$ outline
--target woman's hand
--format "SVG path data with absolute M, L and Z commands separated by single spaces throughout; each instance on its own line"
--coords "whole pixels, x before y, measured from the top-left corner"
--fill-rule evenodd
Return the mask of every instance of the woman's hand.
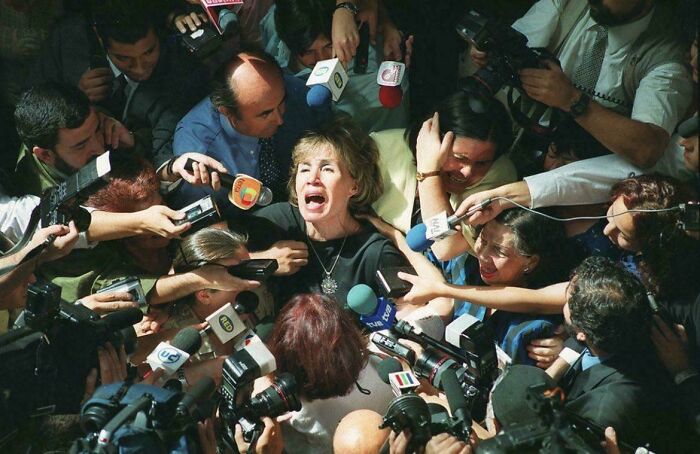
M 529 345 L 525 346 L 528 352 L 528 356 L 536 362 L 536 366 L 543 369 L 547 369 L 555 361 L 562 350 L 565 336 L 563 326 L 560 325 L 554 332 L 552 337 L 532 340 Z
M 160 329 L 168 320 L 170 316 L 167 310 L 161 309 L 154 306 L 150 306 L 149 311 L 143 318 L 141 321 L 134 325 L 137 337 L 145 336 L 157 333 Z
M 173 221 L 183 219 L 185 214 L 171 209 L 163 205 L 155 205 L 139 212 L 139 218 L 142 224 L 141 229 L 146 232 L 150 232 L 165 238 L 177 238 L 191 227 L 191 223 L 187 222 L 180 225 L 175 225 Z
M 89 295 L 79 300 L 82 305 L 101 315 L 120 310 L 130 308 L 138 308 L 139 304 L 133 300 L 133 298 L 131 294 L 127 292 L 108 292 Z
M 192 12 L 188 14 L 183 14 L 175 17 L 172 22 L 175 27 L 182 33 L 186 33 L 188 27 L 191 32 L 196 31 L 202 24 L 208 22 L 206 14 Z
M 444 295 L 444 287 L 445 283 L 402 272 L 396 273 L 399 278 L 412 284 L 412 287 L 409 292 L 402 297 L 404 302 L 412 304 L 424 304 L 436 298 Z
M 339 8 L 334 11 L 332 20 L 331 39 L 333 46 L 333 55 L 346 65 L 354 56 L 359 43 L 359 34 L 354 15 L 352 12 L 344 8 Z
M 454 215 L 460 217 L 468 213 L 473 211 L 473 213 L 464 219 L 464 222 L 470 225 L 480 225 L 485 224 L 500 214 L 505 208 L 506 201 L 502 200 L 493 200 L 486 206 L 479 208 L 479 205 L 486 200 L 494 198 L 498 196 L 497 189 L 475 193 L 467 197 L 458 207 L 455 211 Z
M 278 268 L 273 275 L 277 276 L 283 276 L 295 274 L 301 268 L 307 265 L 309 253 L 307 244 L 299 241 L 285 240 L 274 243 L 268 250 L 252 253 L 250 255 L 252 259 L 258 258 L 273 259 L 277 260 Z
M 417 170 L 423 173 L 439 171 L 442 167 L 452 149 L 454 138 L 454 133 L 450 131 L 440 140 L 439 116 L 436 111 L 431 119 L 425 120 L 417 137 L 416 150 Z
M 672 330 L 658 315 L 654 315 L 654 322 L 652 329 L 651 337 L 658 356 L 666 369 L 673 375 L 690 368 L 690 363 L 687 351 L 688 340 L 684 326 L 679 324 L 675 325 Z
M 227 267 L 214 264 L 205 265 L 193 271 L 205 280 L 205 286 L 202 288 L 208 288 L 227 291 L 238 291 L 251 290 L 260 286 L 260 282 L 252 280 L 246 280 L 233 276 L 228 273 Z
M 202 153 L 190 152 L 177 157 L 172 163 L 172 174 L 165 174 L 168 172 L 161 172 L 160 179 L 166 181 L 173 181 L 178 178 L 182 178 L 187 182 L 196 186 L 210 186 L 214 191 L 218 191 L 221 186 L 219 173 L 228 173 L 227 169 L 218 161 Z M 192 166 L 192 170 L 184 169 L 188 159 L 191 159 L 195 161 Z

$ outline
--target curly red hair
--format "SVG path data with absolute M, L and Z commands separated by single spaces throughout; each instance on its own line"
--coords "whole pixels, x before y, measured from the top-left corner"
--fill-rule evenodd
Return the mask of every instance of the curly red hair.
M 111 160 L 112 169 L 110 173 L 110 179 L 106 186 L 97 191 L 88 198 L 85 205 L 104 211 L 125 213 L 139 211 L 138 207 L 159 191 L 159 181 L 154 167 L 149 161 L 133 155 L 115 156 Z

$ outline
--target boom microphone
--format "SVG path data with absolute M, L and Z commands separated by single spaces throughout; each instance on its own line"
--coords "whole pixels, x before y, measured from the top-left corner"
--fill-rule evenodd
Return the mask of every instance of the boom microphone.
M 349 290 L 347 297 L 347 303 L 351 310 L 360 315 L 360 321 L 371 331 L 376 331 L 385 329 L 389 329 L 394 325 L 396 312 L 396 307 L 389 299 L 382 297 L 378 298 L 372 289 L 368 286 L 364 284 L 357 284 Z

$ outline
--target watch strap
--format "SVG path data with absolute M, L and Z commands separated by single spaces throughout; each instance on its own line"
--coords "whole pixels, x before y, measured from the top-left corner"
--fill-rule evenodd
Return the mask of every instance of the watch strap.
M 583 114 L 586 110 L 591 100 L 590 96 L 582 91 L 581 95 L 578 100 L 571 104 L 570 108 L 569 113 L 573 118 L 575 118 Z
M 436 176 L 440 175 L 441 171 L 439 170 L 435 170 L 437 171 L 423 172 L 417 172 L 416 175 L 416 180 L 420 182 L 424 180 L 429 177 Z
M 342 2 L 338 4 L 335 7 L 334 11 L 340 9 L 346 9 L 352 13 L 353 15 L 357 15 L 358 11 L 357 7 L 354 3 L 350 2 Z

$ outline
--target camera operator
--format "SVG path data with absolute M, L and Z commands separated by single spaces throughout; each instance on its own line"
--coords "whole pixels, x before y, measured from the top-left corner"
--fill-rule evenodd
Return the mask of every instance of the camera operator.
M 15 121 L 19 135 L 23 143 L 17 165 L 11 182 L 0 189 L 23 196 L 19 198 L 3 197 L 0 202 L 3 233 L 16 243 L 27 228 L 32 210 L 39 204 L 39 197 L 46 190 L 57 185 L 93 159 L 105 152 L 105 145 L 133 143 L 130 133 L 119 123 L 94 111 L 85 95 L 75 88 L 57 84 L 47 84 L 32 88 L 23 94 L 15 111 Z M 189 223 L 175 225 L 173 221 L 183 216 L 162 204 L 132 213 L 108 213 L 98 210 L 92 212 L 90 227 L 81 237 L 78 247 L 94 246 L 93 242 L 120 238 L 151 232 L 164 237 L 174 237 L 189 229 Z M 191 184 L 219 186 L 218 172 L 226 172 L 220 163 L 208 157 L 194 153 L 188 153 L 164 166 L 159 173 L 160 180 L 171 182 L 181 178 Z M 211 175 L 202 167 L 197 166 L 193 171 L 184 170 L 184 163 L 191 157 L 215 170 Z M 128 156 L 129 150 L 115 151 L 115 157 Z
M 566 394 L 566 409 L 603 427 L 613 426 L 624 441 L 635 446 L 642 446 L 649 441 L 656 452 L 677 451 L 682 443 L 692 447 L 693 440 L 679 422 L 675 403 L 671 396 L 672 384 L 654 355 L 649 334 L 652 322 L 651 311 L 643 286 L 636 278 L 607 259 L 592 257 L 584 261 L 576 270 L 569 286 L 564 314 L 568 330 L 578 340 L 586 344 L 587 349 L 564 375 L 559 383 Z
M 674 33 L 674 19 L 666 2 L 647 0 L 624 1 L 618 0 L 591 0 L 587 2 L 559 0 L 540 0 L 512 27 L 527 36 L 529 47 L 545 47 L 559 59 L 561 66 L 551 60 L 544 62 L 545 68 L 529 68 L 521 70 L 519 74 L 524 90 L 530 98 L 567 113 L 609 150 L 635 165 L 644 168 L 652 167 L 665 151 L 674 128 L 686 112 L 692 97 L 692 88 L 681 47 Z M 487 56 L 475 49 L 472 53 L 477 64 L 483 65 Z

